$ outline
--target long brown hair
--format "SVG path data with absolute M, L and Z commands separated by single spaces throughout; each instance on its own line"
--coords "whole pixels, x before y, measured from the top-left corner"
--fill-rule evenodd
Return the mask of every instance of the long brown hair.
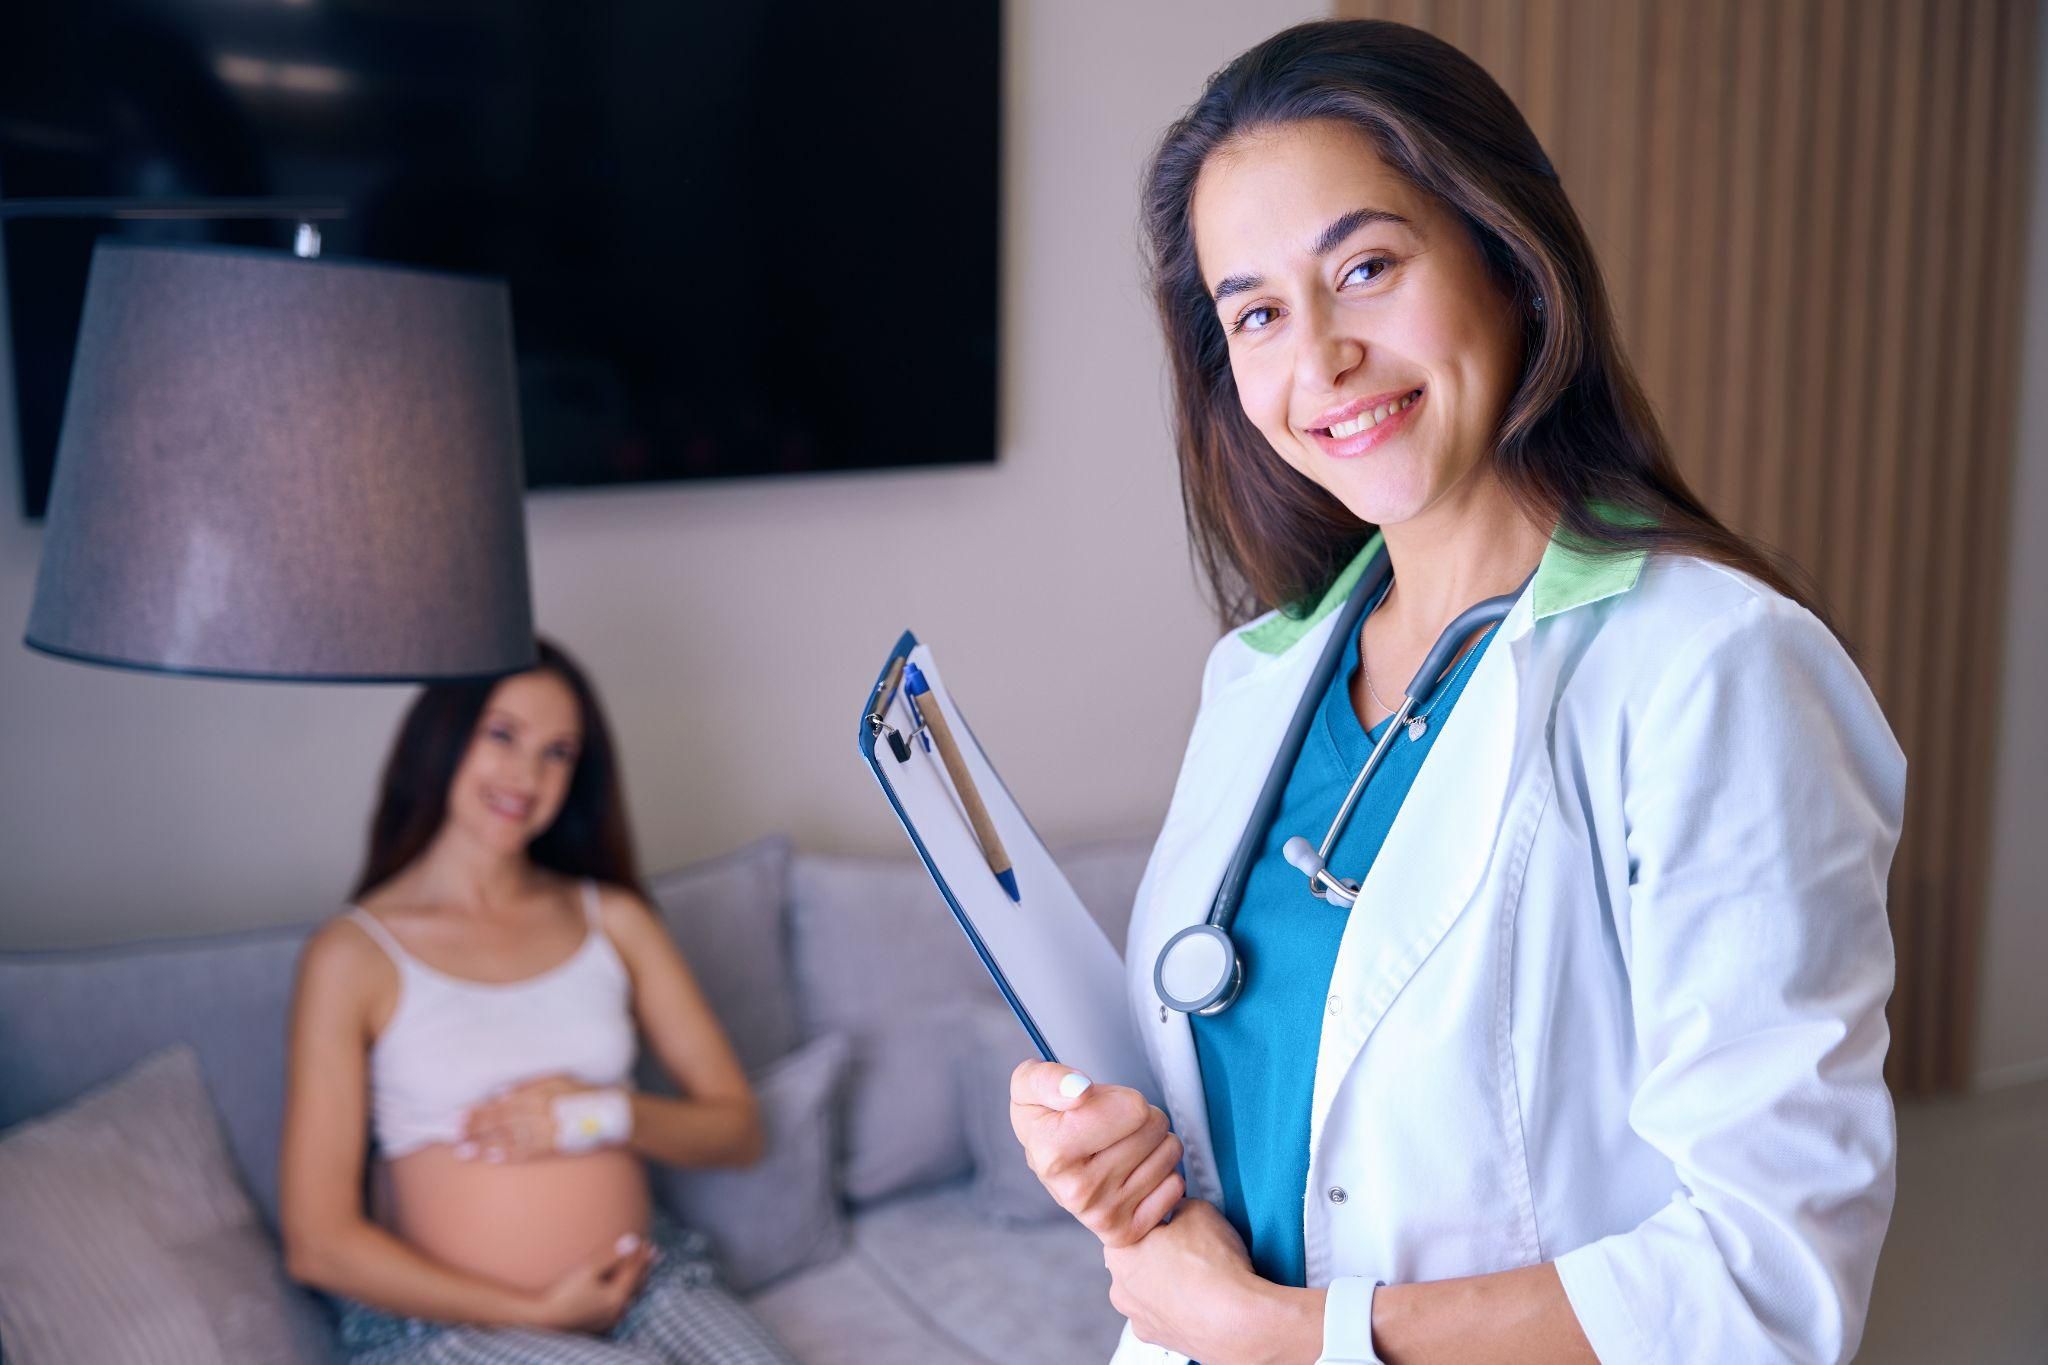
M 1190 206 L 1198 177 L 1211 154 L 1247 133 L 1310 120 L 1340 120 L 1365 132 L 1390 168 L 1449 209 L 1472 233 L 1488 270 L 1523 321 L 1523 373 L 1496 432 L 1493 462 L 1522 511 L 1578 548 L 1596 552 L 1660 550 L 1694 554 L 1739 569 L 1821 615 L 1815 595 L 1798 568 L 1722 524 L 1687 486 L 1620 345 L 1603 281 L 1586 235 L 1546 155 L 1512 100 L 1474 60 L 1429 33 L 1389 21 L 1314 21 L 1285 30 L 1244 53 L 1211 78 L 1196 104 L 1165 133 L 1148 167 L 1142 195 L 1149 283 L 1167 341 L 1174 387 L 1174 427 L 1190 541 L 1217 613 L 1226 625 L 1273 606 L 1289 612 L 1317 599 L 1375 529 L 1281 461 L 1241 410 L 1224 335 L 1197 264 Z
M 450 785 L 475 734 L 488 699 L 502 679 L 431 684 L 424 688 L 404 717 L 384 767 L 366 858 L 352 898 L 358 900 L 407 866 L 427 848 L 445 821 Z M 625 811 L 616 751 L 597 694 L 580 667 L 558 646 L 540 639 L 536 670 L 560 678 L 575 696 L 583 738 L 567 794 L 557 818 L 530 845 L 527 853 L 536 864 L 570 877 L 588 877 L 643 893 Z

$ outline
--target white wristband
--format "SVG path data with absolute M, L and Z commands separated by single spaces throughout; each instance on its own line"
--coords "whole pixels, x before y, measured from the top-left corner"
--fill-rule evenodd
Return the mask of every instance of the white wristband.
M 565 1095 L 552 1101 L 551 1107 L 555 1120 L 555 1145 L 558 1152 L 579 1153 L 624 1143 L 631 1134 L 632 1112 L 629 1094 L 622 1089 L 606 1089 Z
M 1317 1365 L 1384 1365 L 1372 1342 L 1372 1304 L 1375 1290 L 1382 1283 L 1358 1277 L 1338 1277 L 1327 1286 L 1322 1354 Z

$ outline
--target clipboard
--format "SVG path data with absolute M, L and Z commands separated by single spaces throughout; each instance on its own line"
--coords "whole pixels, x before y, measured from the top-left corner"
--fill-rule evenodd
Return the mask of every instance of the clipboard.
M 1092 1080 L 1136 1088 L 1154 1105 L 1162 1104 L 1128 1007 L 1121 955 L 1078 897 L 992 766 L 943 681 L 928 648 L 906 630 L 885 660 L 862 708 L 857 745 L 950 911 L 1042 1058 L 1076 1068 Z M 938 753 L 924 749 L 900 680 L 879 710 L 880 693 L 901 660 L 916 664 L 931 686 L 918 705 L 942 707 L 979 794 L 1013 863 L 1021 899 L 1013 903 L 992 874 Z

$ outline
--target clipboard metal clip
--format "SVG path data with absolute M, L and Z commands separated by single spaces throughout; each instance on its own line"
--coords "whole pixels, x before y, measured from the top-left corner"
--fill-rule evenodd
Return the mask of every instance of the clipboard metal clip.
M 929 726 L 921 721 L 906 734 L 888 723 L 886 713 L 895 696 L 907 656 L 899 656 L 892 664 L 877 687 L 874 705 L 866 719 L 872 733 L 878 738 L 886 735 L 889 748 L 899 763 L 909 762 L 912 754 L 910 738 L 924 734 Z
M 889 748 L 899 763 L 909 762 L 913 753 L 909 738 L 926 733 L 928 726 L 919 726 L 912 729 L 908 735 L 883 721 L 879 717 L 871 715 L 869 719 L 877 735 L 886 735 Z

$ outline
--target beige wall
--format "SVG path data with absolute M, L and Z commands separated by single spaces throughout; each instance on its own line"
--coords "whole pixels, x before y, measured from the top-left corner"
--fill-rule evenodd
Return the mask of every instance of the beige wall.
M 667 867 L 781 829 L 814 850 L 907 850 L 853 745 L 854 717 L 885 650 L 906 625 L 933 642 L 982 739 L 1047 838 L 1151 832 L 1164 810 L 1212 633 L 1189 568 L 1166 432 L 1160 350 L 1137 280 L 1135 190 L 1143 153 L 1214 68 L 1266 34 L 1327 7 L 1298 0 L 1012 0 L 1009 11 L 1000 461 L 994 468 L 532 497 L 528 501 L 537 619 L 593 667 L 623 741 L 634 821 L 647 867 Z M 408 694 L 395 690 L 229 684 L 132 675 L 59 663 L 20 648 L 41 533 L 18 520 L 11 392 L 0 393 L 0 947 L 78 944 L 313 919 L 346 893 L 382 752 Z M 925 569 L 880 548 L 905 533 L 925 547 Z M 903 385 L 904 420 L 917 421 L 917 375 Z
M 2048 1078 L 2048 993 L 2041 980 L 2048 971 L 2048 763 L 2048 548 L 2048 387 L 2039 381 L 2048 373 L 2048 22 L 2040 23 L 2036 97 L 2022 347 L 2016 371 L 2022 377 L 2017 416 L 2017 449 L 2012 489 L 2005 657 L 2001 698 L 2002 720 L 1994 791 L 1992 852 L 1976 1063 L 1980 1087 Z

